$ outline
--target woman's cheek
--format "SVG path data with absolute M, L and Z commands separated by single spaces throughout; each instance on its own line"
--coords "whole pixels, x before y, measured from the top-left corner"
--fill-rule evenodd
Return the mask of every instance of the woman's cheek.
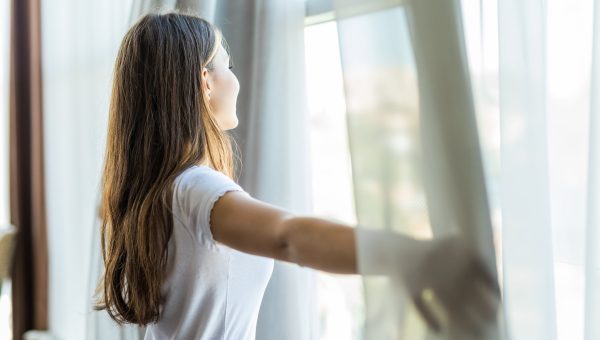
M 235 108 L 240 88 L 240 85 L 238 80 L 232 72 L 231 97 L 232 97 L 231 100 L 233 107 L 234 112 L 235 112 Z

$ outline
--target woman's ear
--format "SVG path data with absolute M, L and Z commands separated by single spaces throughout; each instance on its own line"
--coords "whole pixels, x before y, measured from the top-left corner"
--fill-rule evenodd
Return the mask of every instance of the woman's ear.
M 202 70 L 201 75 L 202 91 L 207 94 L 208 97 L 210 97 L 211 88 L 211 84 L 210 73 L 209 73 L 207 68 L 205 66 Z

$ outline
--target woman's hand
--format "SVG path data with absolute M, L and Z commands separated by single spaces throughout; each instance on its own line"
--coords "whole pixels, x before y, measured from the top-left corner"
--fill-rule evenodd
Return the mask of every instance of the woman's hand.
M 406 261 L 402 260 L 401 279 L 416 308 L 430 328 L 438 332 L 445 328 L 451 328 L 453 333 L 477 335 L 495 321 L 500 297 L 500 291 L 496 280 L 489 272 L 479 256 L 463 241 L 458 237 L 448 237 L 443 239 L 427 241 L 417 241 L 412 247 L 413 256 Z

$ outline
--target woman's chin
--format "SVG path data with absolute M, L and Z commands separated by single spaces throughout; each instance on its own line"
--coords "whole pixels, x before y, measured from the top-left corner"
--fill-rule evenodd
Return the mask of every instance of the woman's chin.
M 227 125 L 229 126 L 227 130 L 229 130 L 233 129 L 237 127 L 239 123 L 237 116 L 235 116 L 235 118 Z

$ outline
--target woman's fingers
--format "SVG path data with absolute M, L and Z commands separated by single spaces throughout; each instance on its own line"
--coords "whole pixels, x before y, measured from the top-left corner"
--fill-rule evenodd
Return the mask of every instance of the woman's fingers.
M 480 333 L 481 335 L 485 323 L 481 321 L 483 321 L 477 310 L 471 305 L 467 305 L 465 302 L 465 305 L 460 307 L 451 314 L 451 321 L 455 330 L 455 331 L 459 331 L 466 337 L 473 337 L 477 338 Z
M 454 300 L 454 310 L 449 312 L 456 326 L 461 329 L 467 334 L 476 338 L 480 337 L 496 319 L 499 300 L 495 292 L 490 287 L 488 281 L 482 279 L 479 275 L 472 273 L 466 273 L 463 277 L 463 281 L 459 282 L 460 292 L 455 296 L 458 300 Z
M 499 289 L 496 289 L 492 283 L 495 282 L 484 268 L 481 262 L 473 258 L 468 258 L 469 254 L 465 254 L 466 258 L 466 264 L 457 267 L 452 279 L 448 282 L 449 276 L 444 281 L 440 280 L 436 287 L 435 293 L 439 300 L 442 304 L 449 318 L 452 327 L 462 332 L 466 335 L 475 337 L 476 338 L 485 331 L 496 318 L 499 301 Z
M 475 301 L 480 310 L 487 319 L 491 320 L 495 320 L 501 297 L 499 285 L 495 277 L 491 275 L 487 268 L 481 260 L 478 257 L 472 269 L 474 273 L 474 279 L 472 283 L 473 296 L 476 298 Z
M 453 329 L 463 332 L 470 337 L 478 337 L 497 319 L 497 312 L 501 296 L 499 287 L 496 277 L 487 267 L 481 258 L 459 238 L 448 238 L 432 243 L 429 251 L 425 253 L 424 261 L 417 267 L 422 271 L 411 274 L 405 279 L 412 292 L 422 292 L 424 288 L 434 299 L 430 302 L 426 294 L 412 297 L 415 307 L 429 328 L 437 332 L 442 332 L 442 324 L 449 331 Z
M 438 333 L 441 331 L 441 326 L 439 321 L 433 313 L 423 298 L 423 296 L 419 295 L 414 298 L 413 301 L 415 307 L 424 320 L 427 324 L 429 328 Z
M 497 279 L 488 269 L 488 268 L 478 255 L 477 257 L 476 255 L 474 263 L 474 269 L 478 275 L 481 281 L 487 285 L 487 286 L 496 297 L 499 300 L 501 296 L 501 292 Z
M 473 285 L 471 295 L 464 298 L 464 306 L 461 311 L 464 315 L 463 320 L 463 326 L 467 329 L 469 333 L 477 338 L 486 331 L 486 329 L 496 320 L 496 310 L 495 306 L 496 304 L 488 300 L 489 292 L 484 290 L 489 290 L 482 285 L 477 283 Z M 478 287 L 483 287 L 483 290 Z
M 486 320 L 491 322 L 496 320 L 499 303 L 499 297 L 496 292 L 491 289 L 485 284 L 481 282 L 474 282 L 474 294 L 476 298 L 474 302 L 476 308 Z

